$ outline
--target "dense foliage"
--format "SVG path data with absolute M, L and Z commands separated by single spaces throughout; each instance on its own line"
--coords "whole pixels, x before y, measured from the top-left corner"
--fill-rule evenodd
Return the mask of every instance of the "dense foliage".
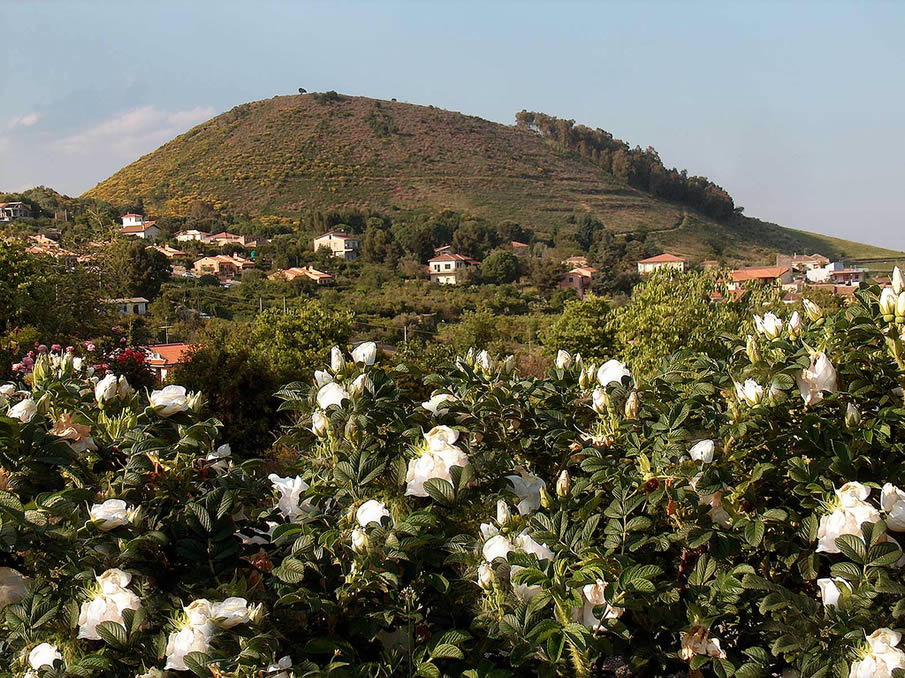
M 719 675 L 888 676 L 905 665 L 896 631 L 905 615 L 902 552 L 895 536 L 905 530 L 905 423 L 904 282 L 896 275 L 894 290 L 863 287 L 853 305 L 830 316 L 809 302 L 805 317 L 757 316 L 754 335 L 730 341 L 723 359 L 689 351 L 676 352 L 651 379 L 640 380 L 615 359 L 598 365 L 562 351 L 545 378 L 523 377 L 514 362 L 471 351 L 447 369 L 423 377 L 434 393 L 422 404 L 396 385 L 413 378 L 404 361 L 384 366 L 373 343 L 331 352 L 328 366 L 280 391 L 281 409 L 292 417 L 274 457 L 234 452 L 219 437 L 220 422 L 204 417 L 204 396 L 177 386 L 142 393 L 114 374 L 99 379 L 72 351 L 41 354 L 26 379 L 0 388 L 0 585 L 0 674 L 159 676 L 161 669 L 206 676 L 439 675 L 667 675 L 689 671 Z

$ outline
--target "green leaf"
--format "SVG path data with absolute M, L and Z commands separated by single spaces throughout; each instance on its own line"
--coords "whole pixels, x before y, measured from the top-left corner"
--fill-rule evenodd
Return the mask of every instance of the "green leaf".
M 128 633 L 122 625 L 116 622 L 106 621 L 98 624 L 96 628 L 98 634 L 106 643 L 119 650 L 123 650 L 127 648 L 129 643 Z
M 457 646 L 447 643 L 438 644 L 431 652 L 430 655 L 432 659 L 464 659 L 464 654 Z
M 206 678 L 212 675 L 207 665 L 211 663 L 212 659 L 208 654 L 201 652 L 190 652 L 185 655 L 184 659 L 184 663 L 193 674 Z
M 851 560 L 863 565 L 866 557 L 866 547 L 862 538 L 858 536 L 846 534 L 836 538 L 835 543 L 839 550 Z
M 745 540 L 752 546 L 758 546 L 761 542 L 764 536 L 765 528 L 763 522 L 755 519 L 745 525 L 744 532 Z
M 453 506 L 455 503 L 455 492 L 453 487 L 447 480 L 440 478 L 432 478 L 424 481 L 424 489 L 432 499 L 445 506 Z

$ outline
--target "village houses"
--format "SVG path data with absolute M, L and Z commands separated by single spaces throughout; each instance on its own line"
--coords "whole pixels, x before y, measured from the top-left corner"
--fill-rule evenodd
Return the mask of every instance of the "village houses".
M 466 271 L 478 265 L 478 261 L 467 256 L 458 254 L 445 253 L 434 257 L 428 261 L 428 271 L 432 282 L 453 285 L 460 284 Z
M 332 285 L 335 281 L 331 274 L 320 271 L 310 266 L 304 267 L 294 267 L 283 270 L 279 270 L 269 275 L 267 279 L 274 280 L 291 281 L 300 278 L 311 280 L 320 286 Z
M 250 269 L 254 267 L 254 262 L 235 255 L 230 256 L 224 255 L 213 255 L 215 256 L 204 257 L 194 262 L 193 266 L 193 270 L 196 275 L 212 275 L 221 280 L 230 280 L 241 275 L 242 271 Z
M 15 219 L 32 218 L 32 211 L 30 206 L 26 203 L 19 201 L 11 202 L 0 202 L 0 222 L 9 222 Z
M 133 213 L 122 216 L 122 226 L 119 231 L 121 234 L 144 239 L 153 239 L 159 236 L 160 232 L 155 221 L 146 221 L 142 215 Z
M 638 261 L 638 273 L 642 275 L 649 274 L 655 271 L 663 269 L 675 270 L 683 273 L 687 267 L 687 260 L 681 257 L 668 253 L 663 253 L 658 255 Z
M 594 274 L 600 272 L 596 269 L 588 266 L 579 266 L 566 273 L 557 285 L 559 289 L 574 289 L 579 298 L 584 298 L 585 294 L 591 287 Z

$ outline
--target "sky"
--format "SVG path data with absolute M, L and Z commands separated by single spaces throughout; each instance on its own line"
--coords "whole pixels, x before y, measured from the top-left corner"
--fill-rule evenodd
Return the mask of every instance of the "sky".
M 43 184 L 75 196 L 192 126 L 242 103 L 306 90 L 339 92 L 441 107 L 511 125 L 520 109 L 535 110 L 607 130 L 632 145 L 655 146 L 665 164 L 708 177 L 726 189 L 747 214 L 792 227 L 903 250 L 905 246 L 903 162 L 905 155 L 905 2 L 637 1 L 633 2 L 427 1 L 298 2 L 205 0 L 171 1 L 0 0 L 0 190 L 13 191 Z

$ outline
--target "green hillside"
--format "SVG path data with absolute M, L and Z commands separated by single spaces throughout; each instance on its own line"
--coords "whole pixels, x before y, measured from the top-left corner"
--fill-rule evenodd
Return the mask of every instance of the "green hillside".
M 546 235 L 562 225 L 568 215 L 590 213 L 615 233 L 647 232 L 664 247 L 699 258 L 762 259 L 779 249 L 801 251 L 819 250 L 829 255 L 846 255 L 865 246 L 827 239 L 738 216 L 730 217 L 728 224 L 719 223 L 677 202 L 658 199 L 621 181 L 598 162 L 524 126 L 509 126 L 433 107 L 327 93 L 279 97 L 241 105 L 198 126 L 129 165 L 88 191 L 83 197 L 124 205 L 142 203 L 149 214 L 189 214 L 195 204 L 206 204 L 223 213 L 293 217 L 312 210 L 356 210 L 415 216 L 448 208 L 494 221 L 514 221 Z M 867 256 L 885 256 L 879 248 L 867 248 Z

